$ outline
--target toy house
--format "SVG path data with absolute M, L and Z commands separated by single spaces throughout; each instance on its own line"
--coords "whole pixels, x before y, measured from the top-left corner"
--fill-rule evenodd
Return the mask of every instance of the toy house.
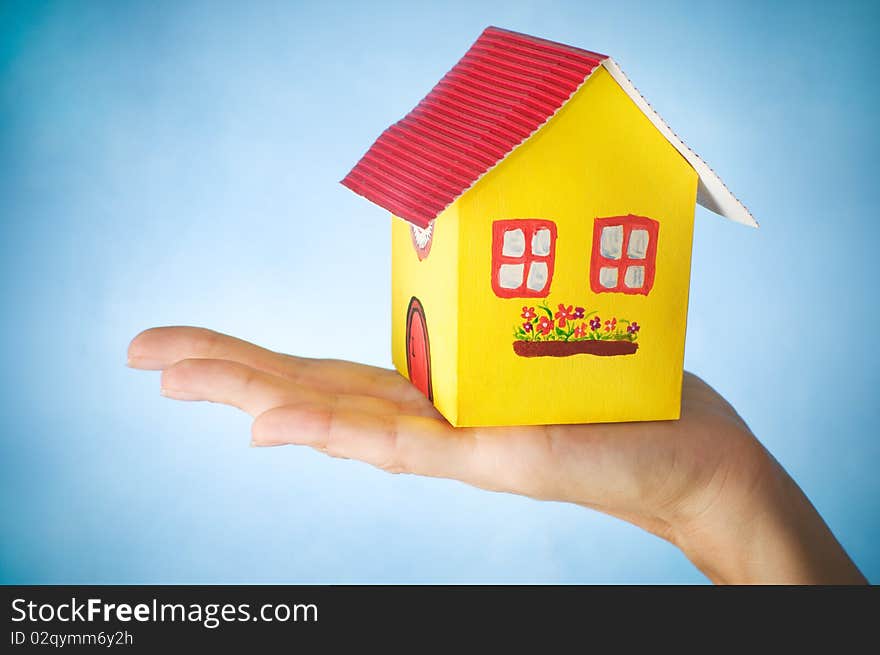
M 383 132 L 341 183 L 392 213 L 392 350 L 394 366 L 424 393 L 454 426 L 514 425 L 675 419 L 679 416 L 695 203 L 745 225 L 757 225 L 748 210 L 732 195 L 716 174 L 670 130 L 611 58 L 585 50 L 489 26 L 447 74 L 409 114 Z

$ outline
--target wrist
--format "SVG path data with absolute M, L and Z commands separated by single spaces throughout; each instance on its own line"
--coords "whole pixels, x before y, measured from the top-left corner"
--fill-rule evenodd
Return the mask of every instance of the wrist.
M 724 584 L 862 584 L 866 581 L 805 495 L 775 459 L 755 440 L 755 451 L 741 461 L 747 469 L 744 473 L 728 472 L 712 491 L 714 497 L 699 511 L 673 528 L 673 541 L 695 565 L 715 583 Z

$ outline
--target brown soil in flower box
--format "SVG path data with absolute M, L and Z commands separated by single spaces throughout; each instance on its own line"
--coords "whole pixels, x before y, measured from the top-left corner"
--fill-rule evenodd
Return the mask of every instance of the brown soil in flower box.
M 512 343 L 515 353 L 524 357 L 537 357 L 544 356 L 561 357 L 579 354 L 588 354 L 600 356 L 613 356 L 634 354 L 638 348 L 638 344 L 630 341 L 596 340 L 574 341 L 543 341 L 537 342 L 516 340 Z

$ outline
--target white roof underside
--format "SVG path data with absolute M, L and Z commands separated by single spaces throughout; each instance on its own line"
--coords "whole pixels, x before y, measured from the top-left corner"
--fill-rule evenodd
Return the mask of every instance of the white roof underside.
M 601 63 L 633 101 L 652 123 L 689 163 L 698 174 L 699 180 L 697 202 L 708 210 L 739 223 L 758 228 L 758 223 L 749 211 L 730 191 L 714 171 L 678 137 L 639 92 L 613 59 L 607 58 Z

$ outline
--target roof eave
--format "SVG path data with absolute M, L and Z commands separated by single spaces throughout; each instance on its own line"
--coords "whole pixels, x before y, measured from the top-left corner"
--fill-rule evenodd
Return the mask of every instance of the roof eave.
M 639 92 L 615 61 L 609 57 L 602 61 L 600 65 L 604 67 L 644 114 L 695 170 L 699 178 L 697 202 L 707 209 L 730 220 L 752 227 L 758 227 L 758 223 L 744 204 L 735 197 L 716 173 L 692 150 L 682 141 Z

